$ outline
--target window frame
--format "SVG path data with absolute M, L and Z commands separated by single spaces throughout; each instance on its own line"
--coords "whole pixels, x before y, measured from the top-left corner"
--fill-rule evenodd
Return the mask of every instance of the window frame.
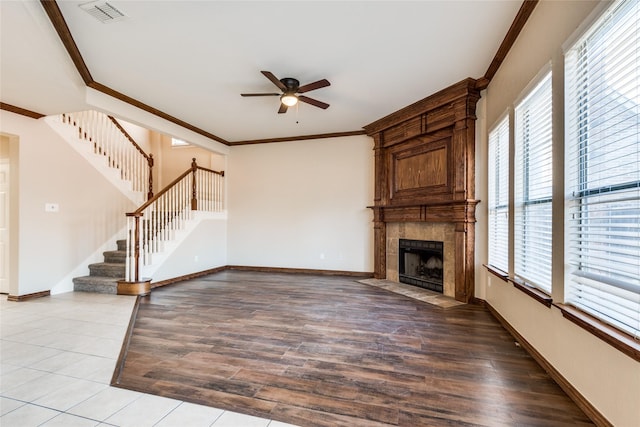
M 512 133 L 511 118 L 511 109 L 510 109 L 502 115 L 490 129 L 488 133 L 488 204 L 488 240 L 487 261 L 488 267 L 504 277 L 508 276 L 509 267 L 511 255 L 511 234 L 509 228 L 509 223 L 511 216 L 510 212 L 511 208 L 510 203 L 511 195 L 510 180 L 511 166 L 511 137 Z M 506 224 L 502 224 L 506 229 L 506 239 L 507 247 L 502 249 L 506 252 L 506 265 L 498 265 L 492 261 L 492 239 L 493 235 L 492 230 L 492 223 L 497 222 L 501 222 L 498 218 L 493 216 L 492 211 L 497 215 L 502 213 L 506 214 Z M 507 199 L 506 204 L 494 205 L 494 199 L 491 186 L 492 182 L 501 186 L 506 184 Z M 498 131 L 498 137 L 499 151 L 503 156 L 506 155 L 506 165 L 505 165 L 498 159 L 492 159 L 492 146 L 491 142 L 493 133 Z M 500 179 L 504 173 L 501 166 L 506 166 L 506 177 L 506 183 L 502 183 Z M 504 128 L 506 126 L 506 141 L 502 140 Z M 492 177 L 497 181 L 492 181 Z
M 514 225 L 513 236 L 513 274 L 512 283 L 535 288 L 537 294 L 541 292 L 547 295 L 551 295 L 553 286 L 552 261 L 552 247 L 548 252 L 548 284 L 538 282 L 535 278 L 527 277 L 527 271 L 521 271 L 519 262 L 526 256 L 519 257 L 519 251 L 526 250 L 527 242 L 522 240 L 532 237 L 525 231 L 523 235 L 519 226 L 521 221 L 524 229 L 530 223 L 526 217 L 532 207 L 549 204 L 551 218 L 549 232 L 553 236 L 553 152 L 553 96 L 552 67 L 551 63 L 547 63 L 529 83 L 514 102 L 513 150 L 514 154 L 513 174 L 514 184 L 513 198 L 514 206 L 512 213 Z M 520 123 L 523 118 L 519 116 L 521 109 L 542 86 L 549 83 L 548 106 L 549 111 L 548 124 L 550 132 L 549 137 L 549 151 L 551 158 L 551 178 L 549 194 L 544 197 L 530 197 L 531 187 L 530 163 L 523 164 L 521 169 L 518 156 L 522 150 L 524 155 L 528 156 L 531 151 L 531 141 L 524 141 L 523 136 L 518 134 L 521 128 Z M 520 188 L 522 186 L 522 201 L 519 197 Z M 551 245 L 553 245 L 553 238 L 551 237 Z M 519 146 L 522 142 L 525 146 Z
M 190 147 L 191 145 L 190 143 L 185 140 L 180 138 L 172 137 L 171 140 L 171 148 L 179 148 Z
M 592 183 L 586 174 L 606 170 L 616 170 L 609 165 L 612 160 L 606 160 L 605 166 L 590 167 L 589 148 L 605 149 L 604 153 L 610 155 L 616 151 L 614 144 L 625 140 L 618 138 L 599 146 L 597 137 L 589 145 L 588 132 L 592 129 L 586 117 L 593 118 L 585 113 L 589 107 L 593 92 L 602 97 L 609 85 L 595 92 L 590 88 L 597 80 L 588 80 L 596 73 L 591 70 L 586 74 L 569 75 L 571 72 L 584 71 L 583 65 L 576 65 L 580 55 L 579 50 L 586 51 L 590 37 L 596 34 L 612 21 L 611 17 L 624 3 L 616 2 L 599 9 L 563 47 L 566 59 L 564 72 L 565 84 L 565 180 L 566 184 L 565 209 L 565 256 L 567 263 L 565 270 L 564 286 L 565 304 L 560 306 L 564 316 L 608 342 L 612 340 L 621 345 L 626 353 L 638 357 L 640 346 L 626 343 L 624 339 L 612 338 L 625 334 L 635 333 L 636 339 L 640 337 L 640 326 L 627 326 L 614 315 L 601 313 L 596 308 L 604 307 L 605 303 L 579 304 L 574 294 L 595 285 L 577 282 L 584 280 L 602 283 L 598 290 L 605 295 L 615 295 L 622 288 L 633 294 L 640 295 L 634 285 L 619 280 L 581 270 L 585 251 L 591 248 L 589 240 L 595 233 L 585 234 L 585 227 L 589 227 L 594 218 L 588 215 L 583 223 L 582 216 L 595 203 L 589 198 L 613 196 L 609 203 L 619 203 L 621 199 L 614 194 L 637 188 L 640 196 L 640 180 Z M 618 252 L 620 244 L 609 243 L 612 235 L 606 234 L 604 240 L 608 248 Z M 599 39 L 608 39 L 612 32 L 621 31 L 618 25 L 599 35 Z M 605 263 L 587 262 L 588 269 L 596 268 Z M 580 104 L 580 96 L 588 92 L 587 103 Z M 624 310 L 614 303 L 615 314 Z M 631 9 L 632 16 L 638 14 L 638 9 Z M 577 80 L 580 86 L 572 92 Z M 604 113 L 597 116 L 609 120 Z M 615 219 L 612 214 L 602 218 Z M 627 297 L 620 297 L 622 302 L 628 301 Z M 611 212 L 613 208 L 608 208 L 605 212 Z M 635 110 L 640 108 L 636 102 Z M 585 318 L 592 319 L 584 323 Z M 639 6 L 631 4 L 631 8 Z M 635 209 L 632 201 L 631 209 Z M 638 135 L 636 130 L 636 145 Z M 574 245 L 573 240 L 579 241 Z

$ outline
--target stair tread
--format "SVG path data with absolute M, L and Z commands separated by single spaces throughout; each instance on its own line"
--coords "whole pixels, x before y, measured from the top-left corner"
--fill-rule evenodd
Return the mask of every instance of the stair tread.
M 89 264 L 89 266 L 115 266 L 119 267 L 125 264 L 123 263 L 105 262 L 101 262 L 97 263 Z
M 80 276 L 82 277 L 77 277 L 72 279 L 75 284 L 76 281 L 81 282 L 96 282 L 115 283 L 120 280 L 122 280 L 121 278 L 102 276 Z
M 125 264 L 126 262 L 126 255 L 114 254 L 105 253 L 103 256 L 104 256 L 105 260 L 104 262 L 109 263 L 121 264 Z
M 109 294 L 117 294 L 118 280 L 122 279 L 98 276 L 83 276 L 73 279 L 74 288 L 74 292 L 85 292 Z
M 101 275 L 100 272 L 104 272 L 106 276 L 111 275 L 109 274 L 120 272 L 126 269 L 126 263 L 97 263 L 95 264 L 90 264 L 89 267 L 90 273 L 93 275 Z

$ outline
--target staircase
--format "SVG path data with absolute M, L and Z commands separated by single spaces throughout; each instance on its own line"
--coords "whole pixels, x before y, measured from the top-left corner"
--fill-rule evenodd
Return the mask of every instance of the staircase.
M 126 131 L 115 118 L 96 111 L 80 111 L 82 112 L 67 113 L 55 116 L 47 116 L 45 120 L 51 128 L 63 138 L 100 173 L 135 204 L 139 205 L 152 196 L 153 190 L 152 180 L 153 156 L 145 152 Z
M 104 262 L 100 263 L 90 264 L 89 266 L 90 276 L 77 277 L 73 279 L 74 287 L 74 291 L 101 293 L 112 294 L 117 294 L 117 284 L 118 280 L 124 280 L 125 276 L 126 244 L 126 240 L 117 240 L 117 250 L 104 252 Z
M 117 250 L 103 252 L 104 262 L 89 265 L 90 275 L 72 279 L 74 291 L 118 294 L 118 281 L 121 281 L 122 293 L 131 295 L 137 285 L 149 280 L 171 253 L 198 224 L 197 213 L 224 213 L 224 172 L 211 170 L 197 165 L 196 158 L 192 159 L 191 167 L 163 189 L 153 195 L 152 167 L 154 163 L 152 154 L 147 155 L 115 118 L 96 111 L 84 111 L 46 117 L 47 123 L 104 176 L 140 208 L 125 214 L 127 240 L 117 240 Z M 89 262 L 100 259 L 97 250 Z

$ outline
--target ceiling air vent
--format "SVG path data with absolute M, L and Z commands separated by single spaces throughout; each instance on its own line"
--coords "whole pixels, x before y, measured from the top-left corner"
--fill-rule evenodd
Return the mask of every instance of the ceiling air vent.
M 126 17 L 122 12 L 104 0 L 99 0 L 86 3 L 79 5 L 79 7 L 98 20 L 103 23 L 109 23 L 121 20 Z

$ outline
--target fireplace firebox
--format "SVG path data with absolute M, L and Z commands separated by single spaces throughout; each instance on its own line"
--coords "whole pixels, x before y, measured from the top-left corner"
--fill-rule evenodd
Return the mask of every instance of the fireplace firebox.
M 417 286 L 441 293 L 443 293 L 443 242 L 435 241 L 430 241 L 399 239 L 399 280 L 400 282 Z

